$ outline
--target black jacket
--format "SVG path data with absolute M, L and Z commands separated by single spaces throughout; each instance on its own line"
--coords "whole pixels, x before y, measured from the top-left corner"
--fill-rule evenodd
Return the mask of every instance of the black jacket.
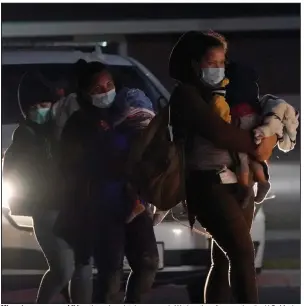
M 38 125 L 26 120 L 18 126 L 13 135 L 12 143 L 5 153 L 3 163 L 3 179 L 12 185 L 14 192 L 14 196 L 18 198 L 21 206 L 22 204 L 25 210 L 28 210 L 30 215 L 32 211 L 38 209 L 57 208 L 61 199 L 60 192 L 63 186 L 61 182 L 61 176 L 57 166 L 55 148 L 51 135 L 51 127 L 47 125 Z

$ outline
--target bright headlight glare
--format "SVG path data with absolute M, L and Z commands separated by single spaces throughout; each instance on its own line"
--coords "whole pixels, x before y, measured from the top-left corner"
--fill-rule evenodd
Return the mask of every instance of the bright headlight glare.
M 11 183 L 7 182 L 3 182 L 2 189 L 2 207 L 10 208 L 9 207 L 9 201 L 10 199 L 13 195 L 13 188 Z

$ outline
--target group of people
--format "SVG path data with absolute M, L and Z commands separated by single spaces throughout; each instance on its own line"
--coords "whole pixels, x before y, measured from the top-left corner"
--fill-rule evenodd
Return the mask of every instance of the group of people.
M 27 178 L 21 182 L 24 194 L 29 198 L 28 215 L 32 216 L 35 234 L 49 267 L 41 282 L 36 303 L 51 303 L 54 296 L 62 292 L 70 303 L 117 303 L 123 259 L 125 255 L 131 267 L 125 294 L 124 303 L 139 303 L 152 286 L 157 272 L 159 259 L 153 224 L 149 208 L 149 203 L 145 203 L 130 187 L 125 171 L 129 151 L 136 136 L 147 127 L 155 115 L 153 104 L 143 92 L 136 88 L 118 87 L 106 66 L 99 62 L 86 62 L 81 60 L 76 64 L 77 86 L 75 92 L 56 101 L 58 95 L 37 77 L 37 91 L 24 109 L 25 119 L 14 132 L 13 141 L 5 155 L 3 173 L 5 180 L 20 180 L 20 173 L 27 173 Z M 256 75 L 249 69 L 231 65 L 227 71 L 227 42 L 221 35 L 214 33 L 188 32 L 182 36 L 173 49 L 169 61 L 169 74 L 176 82 L 170 101 L 174 140 L 184 139 L 185 143 L 187 208 L 189 219 L 197 219 L 212 237 L 212 262 L 205 286 L 205 303 L 228 303 L 233 299 L 238 303 L 258 303 L 254 263 L 254 251 L 250 234 L 255 202 L 262 202 L 270 188 L 267 162 L 276 143 L 287 151 L 293 148 L 296 139 L 297 115 L 294 109 L 284 101 L 273 96 L 259 98 Z M 93 262 L 97 270 L 97 279 L 93 291 L 92 270 Z M 255 197 L 252 186 L 258 182 L 258 192 Z

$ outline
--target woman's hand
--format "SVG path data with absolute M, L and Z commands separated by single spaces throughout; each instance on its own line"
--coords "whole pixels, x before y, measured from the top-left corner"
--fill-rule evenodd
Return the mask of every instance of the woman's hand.
M 262 139 L 261 143 L 260 143 L 255 152 L 255 156 L 256 160 L 260 161 L 264 161 L 269 159 L 271 157 L 273 149 L 277 143 L 278 139 L 277 140 L 277 135 L 272 135 L 274 136 L 267 137 Z

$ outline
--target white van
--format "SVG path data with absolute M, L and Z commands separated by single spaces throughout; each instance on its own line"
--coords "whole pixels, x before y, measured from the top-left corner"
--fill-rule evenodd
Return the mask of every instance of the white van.
M 151 72 L 136 60 L 115 55 L 101 54 L 91 54 L 70 50 L 48 50 L 2 50 L 2 153 L 10 146 L 12 134 L 21 116 L 18 104 L 17 89 L 22 75 L 27 71 L 38 69 L 42 74 L 51 79 L 63 77 L 68 77 L 71 66 L 81 58 L 88 60 L 98 60 L 106 64 L 114 75 L 118 75 L 120 79 L 126 86 L 140 88 L 146 93 L 156 107 L 160 103 L 167 103 L 170 97 L 169 93 Z M 187 225 L 187 221 L 180 207 L 174 208 L 174 214 L 181 222 L 174 221 L 170 213 L 161 224 L 155 227 L 155 232 L 158 243 L 160 259 L 160 265 L 156 283 L 160 284 L 173 283 L 189 284 L 195 278 L 204 275 L 208 267 L 210 259 L 208 238 L 191 232 Z M 24 217 L 17 217 L 7 218 L 7 213 L 2 213 L 2 288 L 14 287 L 17 285 L 30 286 L 30 280 L 37 282 L 37 278 L 40 278 L 47 268 L 44 258 L 32 233 L 19 229 L 18 225 L 32 226 L 32 218 Z M 265 217 L 262 209 L 260 209 L 253 224 L 252 233 L 253 240 L 256 247 L 256 268 L 261 269 L 265 240 Z M 9 190 L 3 189 L 2 200 L 2 210 L 7 212 L 5 206 Z M 124 268 L 128 271 L 128 265 L 125 261 Z M 200 226 L 196 224 L 197 229 L 202 230 Z

